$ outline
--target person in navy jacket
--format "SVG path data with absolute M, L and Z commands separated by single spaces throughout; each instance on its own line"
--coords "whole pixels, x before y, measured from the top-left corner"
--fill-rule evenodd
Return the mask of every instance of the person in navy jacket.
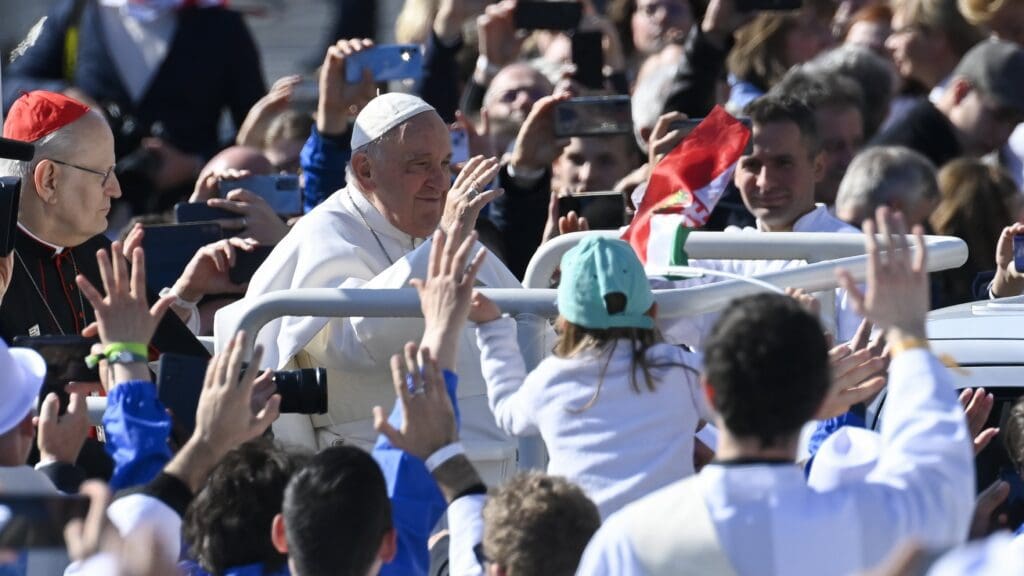
M 251 106 L 266 92 L 257 47 L 240 14 L 218 6 L 207 7 L 217 2 L 184 0 L 175 8 L 145 8 L 95 0 L 62 0 L 31 30 L 3 76 L 5 110 L 24 92 L 39 89 L 67 93 L 103 108 L 115 131 L 119 161 L 142 147 L 152 159 L 149 186 L 168 191 L 193 180 L 204 161 L 221 148 L 218 127 L 224 109 L 229 110 L 235 126 L 240 126 Z

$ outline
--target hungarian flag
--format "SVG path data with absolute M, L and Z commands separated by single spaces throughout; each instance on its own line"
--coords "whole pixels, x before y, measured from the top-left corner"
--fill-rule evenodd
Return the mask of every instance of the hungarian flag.
M 631 244 L 641 261 L 647 266 L 686 265 L 686 258 L 683 249 L 686 236 L 691 229 L 703 226 L 729 183 L 739 160 L 751 137 L 751 129 L 717 105 L 703 121 L 654 167 L 642 200 L 631 223 L 622 238 Z

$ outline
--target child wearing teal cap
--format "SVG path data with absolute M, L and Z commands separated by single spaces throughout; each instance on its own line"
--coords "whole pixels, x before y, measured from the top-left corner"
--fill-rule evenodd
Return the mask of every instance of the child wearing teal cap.
M 643 267 L 627 243 L 594 235 L 586 238 L 564 255 L 561 264 L 561 283 L 558 289 L 559 338 L 553 353 L 528 374 L 517 344 L 516 322 L 502 314 L 495 304 L 479 293 L 473 294 L 468 318 L 477 323 L 477 334 L 489 402 L 499 428 L 514 436 L 541 434 L 550 457 L 547 473 L 564 476 L 580 485 L 605 517 L 643 496 L 693 473 L 694 435 L 701 420 L 711 419 L 699 389 L 700 356 L 663 342 L 653 324 L 656 307 Z M 427 329 L 441 319 L 427 319 Z

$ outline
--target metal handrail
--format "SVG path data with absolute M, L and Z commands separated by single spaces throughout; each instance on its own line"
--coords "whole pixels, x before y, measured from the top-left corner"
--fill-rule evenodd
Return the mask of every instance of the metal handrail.
M 744 248 L 744 259 L 780 258 L 784 249 L 791 249 L 802 259 L 816 249 L 827 254 L 845 256 L 796 268 L 756 275 L 755 278 L 781 288 L 791 287 L 814 291 L 834 289 L 837 285 L 835 270 L 845 267 L 858 282 L 865 280 L 866 264 L 862 236 L 852 234 L 772 233 L 771 242 L 764 242 L 763 234 L 693 232 L 687 242 L 688 253 L 693 240 L 693 257 L 719 256 L 723 253 L 713 243 L 717 240 L 735 249 Z M 296 289 L 265 294 L 252 300 L 228 329 L 228 334 L 243 330 L 247 333 L 247 349 L 251 350 L 256 335 L 262 327 L 275 318 L 287 316 L 356 317 L 421 317 L 417 294 L 413 289 Z M 655 291 L 660 317 L 684 317 L 723 310 L 733 299 L 764 291 L 762 287 L 735 280 L 728 280 L 695 287 Z M 546 317 L 557 315 L 555 290 L 542 288 L 480 290 L 504 311 L 513 314 L 528 313 Z M 959 238 L 939 236 L 925 236 L 929 254 L 927 266 L 930 272 L 958 267 L 967 261 L 967 244 Z M 586 232 L 568 234 L 542 246 L 528 268 L 525 285 L 536 285 L 545 271 L 549 277 L 555 266 L 551 263 L 587 234 L 614 235 L 604 232 Z
M 719 232 L 693 231 L 687 236 L 685 249 L 689 258 L 716 260 L 802 260 L 812 263 L 865 254 L 863 236 L 859 234 L 788 232 L 770 233 L 770 237 L 754 232 Z M 603 231 L 577 232 L 562 235 L 541 245 L 529 263 L 522 284 L 527 287 L 546 287 L 548 279 L 558 266 L 562 256 L 585 236 L 595 234 L 615 239 L 622 235 L 619 231 Z M 944 236 L 925 236 L 931 258 L 943 257 L 942 253 L 951 245 L 963 245 L 963 259 L 956 267 L 966 261 L 966 245 L 959 238 Z
M 836 259 L 754 276 L 760 280 L 781 288 L 792 287 L 812 291 L 831 290 L 837 286 L 835 269 L 846 268 L 857 282 L 865 281 L 866 267 L 862 236 L 853 234 L 772 233 L 770 243 L 760 234 L 692 232 L 687 242 L 687 252 L 694 258 L 722 258 L 727 256 L 721 246 L 740 251 L 744 259 L 786 259 L 784 250 L 791 250 L 789 259 L 819 259 L 823 253 Z M 414 289 L 322 289 L 289 290 L 264 294 L 247 302 L 244 310 L 228 328 L 228 333 L 246 330 L 246 356 L 251 355 L 256 335 L 268 322 L 284 316 L 361 317 L 421 317 L 418 295 Z M 684 317 L 722 310 L 734 299 L 762 292 L 765 288 L 738 280 L 727 280 L 688 288 L 654 291 L 660 317 Z M 529 314 L 550 318 L 557 315 L 556 290 L 545 288 L 485 289 L 481 290 L 504 311 L 514 315 Z M 529 265 L 525 285 L 535 284 L 542 275 L 545 283 L 564 253 L 587 234 L 618 235 L 614 232 L 570 233 L 542 246 Z M 955 237 L 925 236 L 929 254 L 927 267 L 930 272 L 958 267 L 966 262 L 968 254 L 966 243 Z M 102 414 L 101 402 L 90 402 L 90 415 L 96 422 Z M 529 369 L 541 358 L 526 358 Z

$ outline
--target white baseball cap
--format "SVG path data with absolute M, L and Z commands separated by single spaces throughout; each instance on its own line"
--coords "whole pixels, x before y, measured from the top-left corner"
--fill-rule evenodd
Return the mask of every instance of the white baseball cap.
M 412 117 L 425 112 L 436 112 L 435 108 L 417 96 L 398 92 L 379 95 L 370 101 L 360 112 L 355 120 L 351 142 L 350 150 L 356 150 L 377 139 Z
M 0 434 L 4 434 L 16 427 L 30 412 L 35 405 L 46 374 L 46 363 L 42 356 L 34 350 L 26 348 L 10 348 L 0 338 L 0 395 L 4 400 L 0 404 Z

